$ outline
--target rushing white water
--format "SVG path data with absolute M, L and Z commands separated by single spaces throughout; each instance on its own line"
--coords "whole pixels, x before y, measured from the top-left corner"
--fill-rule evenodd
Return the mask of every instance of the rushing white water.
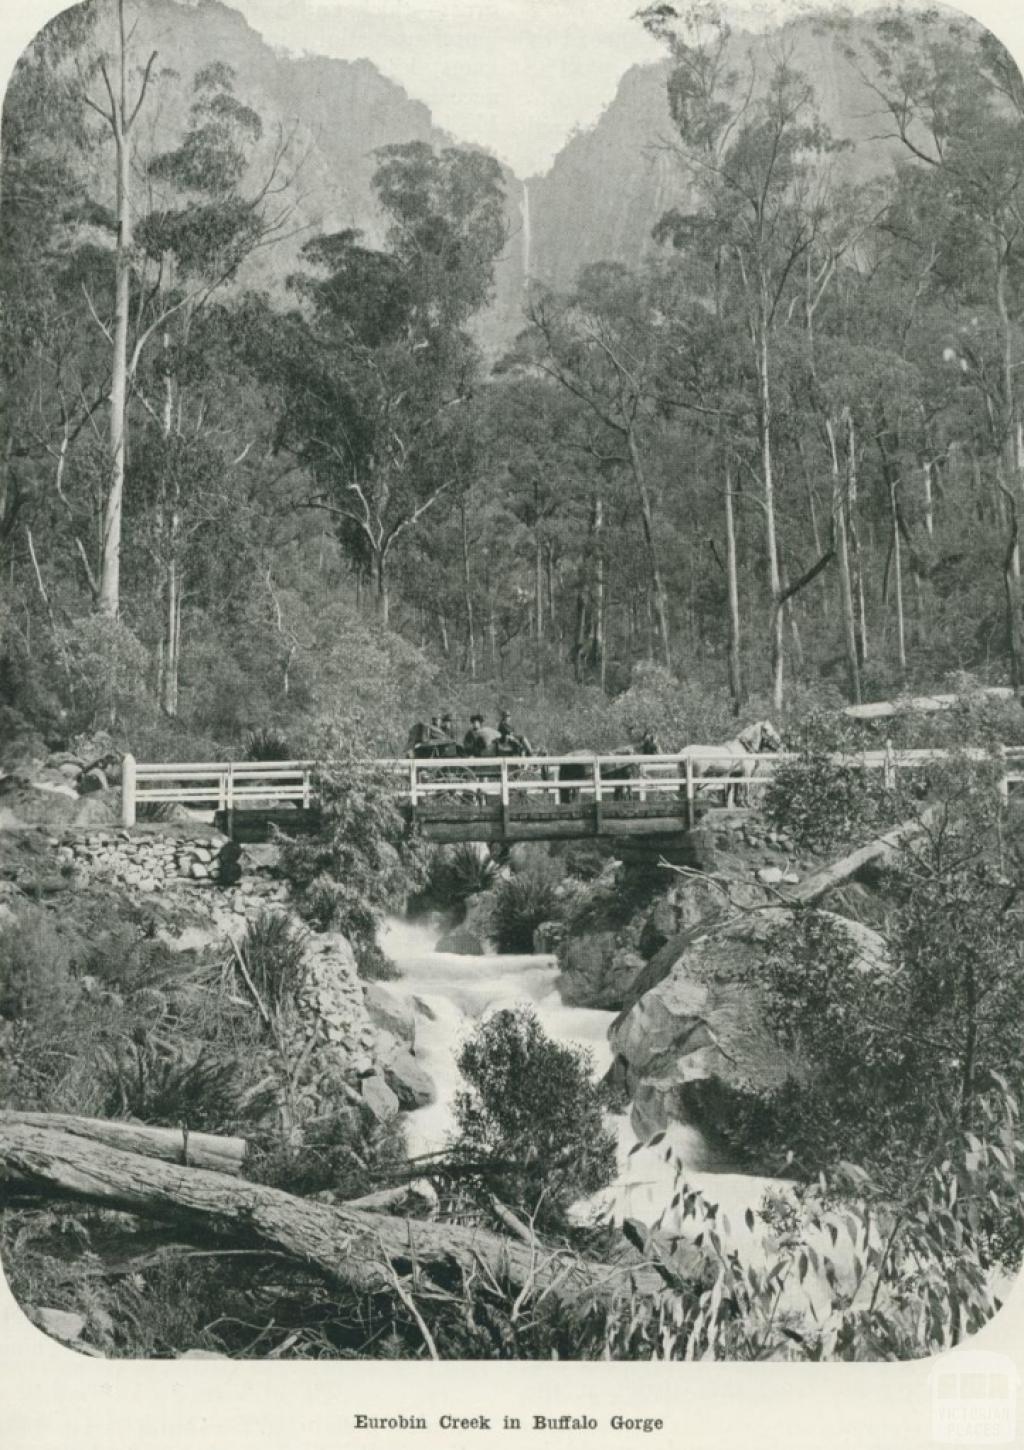
M 416 1011 L 416 1056 L 437 1085 L 436 1102 L 407 1116 L 406 1133 L 411 1156 L 442 1149 L 453 1127 L 453 1101 L 461 1080 L 455 1063 L 462 1043 L 478 1022 L 497 1010 L 525 1002 L 532 1004 L 547 1035 L 558 1042 L 586 1047 L 592 1054 L 596 1077 L 601 1078 L 612 1063 L 607 1034 L 615 1013 L 564 1005 L 557 987 L 558 968 L 554 956 L 458 955 L 434 951 L 437 928 L 392 920 L 382 937 L 381 945 L 402 970 L 403 978 L 389 985 L 392 991 L 410 1001 Z M 632 1217 L 651 1224 L 665 1210 L 679 1184 L 677 1174 L 681 1162 L 687 1184 L 702 1191 L 741 1226 L 746 1206 L 756 1208 L 769 1181 L 740 1173 L 717 1171 L 726 1166 L 712 1154 L 698 1129 L 676 1124 L 656 1149 L 638 1148 L 626 1113 L 610 1119 L 619 1141 L 619 1172 L 615 1183 L 578 1210 L 580 1216 Z
M 444 1148 L 454 1126 L 453 1105 L 461 1080 L 455 1064 L 462 1044 L 478 1022 L 496 1010 L 526 1002 L 532 1004 L 549 1038 L 590 1048 L 598 1079 L 612 1063 L 607 1034 L 614 1012 L 565 1006 L 557 989 L 558 968 L 554 956 L 458 955 L 434 951 L 438 928 L 392 920 L 382 935 L 381 944 L 404 974 L 388 988 L 411 1003 L 416 1013 L 416 1056 L 437 1087 L 436 1102 L 406 1117 L 406 1139 L 411 1157 Z M 630 1218 L 690 1237 L 702 1226 L 670 1206 L 674 1194 L 683 1187 L 700 1191 L 707 1202 L 718 1206 L 717 1227 L 724 1243 L 736 1249 L 743 1263 L 763 1271 L 778 1261 L 780 1245 L 757 1212 L 766 1195 L 789 1196 L 783 1181 L 732 1171 L 694 1127 L 674 1124 L 655 1147 L 638 1146 L 627 1113 L 610 1117 L 619 1145 L 618 1176 L 608 1188 L 573 1209 L 578 1222 Z M 812 1273 L 801 1283 L 790 1273 L 779 1303 L 798 1314 L 812 1313 L 820 1322 L 830 1312 L 831 1294 L 823 1275 Z M 821 1256 L 830 1254 L 835 1268 L 853 1285 L 854 1251 L 864 1252 L 863 1241 L 830 1243 L 821 1230 L 807 1236 Z M 865 1303 L 872 1284 L 866 1277 L 852 1293 Z

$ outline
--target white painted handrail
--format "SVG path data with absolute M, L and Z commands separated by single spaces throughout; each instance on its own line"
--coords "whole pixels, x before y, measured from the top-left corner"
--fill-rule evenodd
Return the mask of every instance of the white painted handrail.
M 764 783 L 778 766 L 802 758 L 792 753 L 723 756 L 721 747 L 690 746 L 678 754 L 647 756 L 609 754 L 514 757 L 390 758 L 372 762 L 376 769 L 396 775 L 396 794 L 414 807 L 432 796 L 457 794 L 497 798 L 506 812 L 516 797 L 545 794 L 557 800 L 561 791 L 602 804 L 618 789 L 635 789 L 640 800 L 666 793 L 679 793 L 685 800 L 688 819 L 692 820 L 697 792 Z M 230 811 L 251 801 L 293 803 L 308 808 L 314 797 L 313 779 L 319 764 L 311 760 L 256 762 L 138 762 L 129 753 L 122 762 L 122 820 L 125 827 L 136 824 L 138 802 L 196 802 Z M 988 760 L 993 754 L 978 748 L 955 751 L 932 749 L 896 751 L 888 744 L 885 749 L 829 754 L 832 765 L 883 771 L 887 787 L 893 787 L 898 771 L 948 759 Z M 1010 784 L 1024 782 L 1024 747 L 1005 747 L 1000 754 L 1006 766 L 1000 788 L 1005 798 Z M 758 775 L 706 773 L 701 766 L 730 767 L 754 762 Z M 571 767 L 573 778 L 559 778 L 562 767 Z

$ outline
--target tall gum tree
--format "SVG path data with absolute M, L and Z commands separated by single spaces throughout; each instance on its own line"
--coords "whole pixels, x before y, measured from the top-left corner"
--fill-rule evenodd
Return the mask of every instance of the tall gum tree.
M 668 600 L 659 547 L 654 498 L 648 475 L 648 435 L 656 416 L 662 340 L 659 328 L 659 293 L 656 274 L 634 275 L 618 263 L 599 263 L 583 269 L 573 292 L 565 297 L 536 288 L 526 309 L 530 325 L 519 340 L 517 356 L 520 366 L 546 374 L 590 410 L 617 443 L 633 484 L 644 536 L 659 656 L 667 668 L 672 666 L 672 648 Z
M 663 4 L 641 13 L 644 25 L 668 49 L 672 62 L 667 95 L 676 132 L 673 145 L 687 193 L 686 201 L 664 216 L 657 231 L 683 249 L 695 245 L 711 248 L 721 260 L 723 287 L 741 297 L 756 390 L 754 399 L 765 554 L 770 595 L 770 649 L 773 704 L 777 710 L 784 705 L 783 607 L 787 596 L 780 565 L 777 520 L 775 384 L 777 330 L 788 301 L 794 275 L 819 232 L 826 212 L 820 167 L 836 145 L 816 114 L 813 87 L 793 66 L 784 39 L 765 46 L 769 64 L 763 76 L 753 52 L 738 67 L 728 64 L 730 28 L 715 6 L 698 3 L 680 11 Z
M 932 272 L 974 317 L 958 320 L 946 347 L 947 359 L 978 392 L 988 419 L 997 485 L 1004 502 L 1005 530 L 1002 557 L 1006 628 L 1012 683 L 1024 684 L 1024 598 L 1021 579 L 1020 515 L 1024 504 L 1024 450 L 1018 373 L 1022 340 L 1022 277 L 1024 273 L 1024 81 L 1014 61 L 992 34 L 969 22 L 952 21 L 932 11 L 919 16 L 889 10 L 876 19 L 870 40 L 848 46 L 846 53 L 877 105 L 889 135 L 899 142 L 906 156 L 904 188 L 920 192 L 919 215 L 930 213 L 940 257 Z M 991 319 L 991 339 L 985 337 L 984 313 Z M 925 476 L 930 495 L 932 479 L 930 465 Z

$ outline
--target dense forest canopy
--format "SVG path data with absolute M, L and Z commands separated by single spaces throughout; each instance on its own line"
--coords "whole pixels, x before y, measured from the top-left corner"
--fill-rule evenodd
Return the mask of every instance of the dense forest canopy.
M 570 288 L 524 287 L 518 334 L 485 351 L 480 326 L 509 237 L 509 174 L 482 151 L 416 139 L 379 149 L 372 181 L 379 231 L 311 230 L 297 211 L 306 159 L 297 134 L 262 117 L 246 95 L 246 77 L 218 55 L 188 74 L 142 41 L 133 0 L 88 0 L 46 26 L 14 71 L 4 106 L 0 268 L 5 463 L 0 504 L 0 667 L 8 705 L 45 736 L 105 726 L 152 755 L 228 750 L 248 729 L 277 727 L 300 750 L 328 717 L 382 750 L 400 746 L 409 721 L 439 708 L 514 708 L 533 738 L 552 746 L 615 743 L 671 698 L 679 737 L 749 712 L 874 697 L 967 670 L 990 682 L 1024 683 L 1020 542 L 1024 457 L 1020 362 L 1024 311 L 1024 84 L 1012 60 L 988 32 L 944 15 L 883 10 L 866 20 L 805 19 L 752 47 L 710 6 L 654 6 L 638 18 L 664 47 L 671 134 L 646 138 L 670 164 L 675 192 L 637 266 L 612 258 L 582 266 Z M 795 51 L 799 26 L 824 32 L 878 139 L 868 160 L 832 128 Z

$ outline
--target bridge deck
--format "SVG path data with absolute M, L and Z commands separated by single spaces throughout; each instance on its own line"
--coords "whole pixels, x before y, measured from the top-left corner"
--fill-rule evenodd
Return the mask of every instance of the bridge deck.
M 646 756 L 605 755 L 502 758 L 393 759 L 373 762 L 382 794 L 391 795 L 428 839 L 439 841 L 509 841 L 597 837 L 685 839 L 706 811 L 722 804 L 754 804 L 777 766 L 796 757 L 784 754 L 751 756 L 737 744 L 736 752 L 722 747 L 689 746 L 678 755 Z M 308 828 L 316 819 L 318 765 L 312 761 L 171 763 L 139 763 L 130 755 L 123 757 L 122 818 L 125 827 L 135 824 L 137 804 L 177 801 L 214 811 L 237 833 L 254 830 L 257 816 L 275 820 L 286 830 Z M 986 750 L 895 750 L 888 748 L 830 755 L 833 764 L 850 769 L 881 771 L 887 788 L 894 786 L 898 772 L 920 770 L 940 761 L 993 758 Z M 1024 747 L 1003 747 L 1000 791 L 1005 801 L 1024 780 Z

